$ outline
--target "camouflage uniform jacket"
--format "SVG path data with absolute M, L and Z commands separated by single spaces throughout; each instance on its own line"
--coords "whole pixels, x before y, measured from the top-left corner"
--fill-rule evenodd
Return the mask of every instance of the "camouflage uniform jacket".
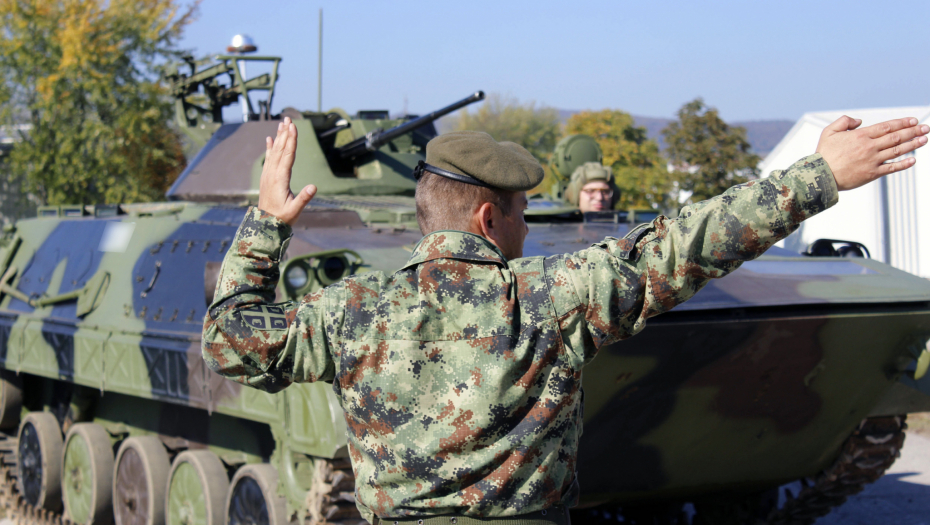
M 733 187 L 721 196 L 684 208 L 677 220 L 661 217 L 621 239 L 609 238 L 577 253 L 509 260 L 481 236 L 457 231 L 436 231 L 422 238 L 406 266 L 392 274 L 376 272 L 358 274 L 293 303 L 273 304 L 281 259 L 291 228 L 254 207 L 248 212 L 225 259 L 214 301 L 206 316 L 203 337 L 203 357 L 214 371 L 247 385 L 273 392 L 299 381 L 330 381 L 345 411 L 349 451 L 356 476 L 356 501 L 365 518 L 462 514 L 483 517 L 516 516 L 561 504 L 572 505 L 578 495 L 575 464 L 582 424 L 581 370 L 603 346 L 642 331 L 648 318 L 663 313 L 694 295 L 710 279 L 724 276 L 796 229 L 800 222 L 836 203 L 837 191 L 831 170 L 818 154 L 768 178 Z M 282 313 L 287 323 L 257 328 L 250 311 Z

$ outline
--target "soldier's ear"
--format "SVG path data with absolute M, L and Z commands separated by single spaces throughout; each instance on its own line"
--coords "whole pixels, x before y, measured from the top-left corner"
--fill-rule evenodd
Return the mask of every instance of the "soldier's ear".
M 493 229 L 493 215 L 494 205 L 486 201 L 474 210 L 470 219 L 469 228 L 468 232 L 480 235 L 488 239 L 492 238 L 489 235 Z
M 482 232 L 482 236 L 496 243 L 501 232 L 502 225 L 500 221 L 502 220 L 504 215 L 502 210 L 494 204 L 485 201 L 479 208 L 478 212 L 480 216 Z

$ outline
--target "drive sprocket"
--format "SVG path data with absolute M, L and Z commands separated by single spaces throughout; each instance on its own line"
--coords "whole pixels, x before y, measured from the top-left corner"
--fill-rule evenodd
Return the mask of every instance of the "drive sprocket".
M 3 512 L 5 518 L 11 520 L 14 525 L 74 525 L 71 521 L 65 518 L 62 513 L 40 509 L 28 504 L 18 491 L 16 481 L 18 440 L 14 437 L 0 433 L 0 508 Z

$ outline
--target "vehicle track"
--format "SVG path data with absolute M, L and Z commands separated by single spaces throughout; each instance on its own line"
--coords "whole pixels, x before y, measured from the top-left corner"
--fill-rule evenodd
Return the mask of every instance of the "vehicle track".
M 835 462 L 814 477 L 800 480 L 800 490 L 793 492 L 785 486 L 751 496 L 718 497 L 711 500 L 693 502 L 694 512 L 687 512 L 683 505 L 659 505 L 648 507 L 629 507 L 603 506 L 593 509 L 572 512 L 573 525 L 604 525 L 608 523 L 619 523 L 638 525 L 810 525 L 881 477 L 899 456 L 905 440 L 906 416 L 865 418 L 843 444 Z
M 768 525 L 785 525 L 810 524 L 846 501 L 848 497 L 861 492 L 867 484 L 877 481 L 899 456 L 905 440 L 906 416 L 866 418 L 841 447 L 841 451 L 835 463 L 820 473 L 797 494 L 787 498 L 784 505 L 771 511 L 765 519 L 759 522 Z
M 784 498 L 773 498 L 771 493 L 767 494 L 768 503 L 754 500 L 732 501 L 728 503 L 730 511 L 719 514 L 699 504 L 695 505 L 697 511 L 692 517 L 683 512 L 665 512 L 649 515 L 640 509 L 631 509 L 627 516 L 621 508 L 613 512 L 602 509 L 592 512 L 574 513 L 573 520 L 577 524 L 590 524 L 622 521 L 626 523 L 650 523 L 666 525 L 804 525 L 811 524 L 881 477 L 899 455 L 905 439 L 905 416 L 866 418 L 844 443 L 835 462 L 815 477 L 802 480 L 802 488 L 795 494 L 784 488 Z M 354 477 L 348 459 L 317 460 L 312 489 L 307 493 L 304 525 L 338 524 L 343 525 L 360 525 L 364 523 L 354 503 Z M 16 483 L 17 439 L 2 433 L 0 437 L 0 505 L 6 517 L 16 525 L 72 525 L 63 514 L 33 507 L 20 495 Z

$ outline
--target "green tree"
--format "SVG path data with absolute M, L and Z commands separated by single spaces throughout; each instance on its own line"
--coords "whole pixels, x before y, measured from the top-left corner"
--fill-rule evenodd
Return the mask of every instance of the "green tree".
M 483 131 L 491 135 L 495 140 L 514 142 L 524 147 L 545 167 L 546 175 L 542 183 L 534 192 L 547 191 L 554 180 L 549 168 L 549 161 L 557 142 L 561 137 L 561 125 L 557 109 L 545 106 L 537 106 L 535 102 L 521 103 L 515 98 L 502 96 L 492 92 L 476 111 L 470 112 L 464 109 L 453 118 L 450 127 L 455 130 L 468 130 Z
M 602 150 L 604 156 L 603 163 L 612 167 L 616 183 L 621 192 L 617 207 L 621 209 L 658 207 L 664 210 L 669 204 L 669 193 L 672 189 L 673 182 L 659 151 L 658 145 L 654 140 L 648 139 L 646 129 L 635 125 L 634 119 L 627 113 L 617 110 L 603 110 L 595 112 L 587 111 L 574 114 L 570 117 L 566 126 L 566 134 L 585 134 L 595 138 Z
M 476 111 L 472 112 L 463 109 L 455 118 L 454 130 L 469 130 L 484 131 L 499 141 L 510 141 L 521 145 L 542 162 L 548 159 L 561 135 L 561 125 L 557 109 L 545 106 L 537 106 L 535 102 L 521 103 L 515 98 L 502 96 L 492 92 Z
M 0 224 L 2 224 L 25 217 L 35 210 L 35 204 L 30 202 L 27 194 L 22 190 L 23 182 L 22 178 L 14 176 L 10 171 L 9 164 L 9 158 L 13 145 L 9 141 L 8 130 L 0 126 Z
M 662 131 L 667 145 L 666 154 L 675 168 L 675 176 L 681 191 L 692 192 L 689 202 L 697 202 L 719 195 L 732 186 L 758 177 L 760 157 L 750 152 L 751 146 L 747 140 L 745 128 L 728 126 L 720 117 L 716 109 L 705 105 L 701 97 L 685 104 L 678 112 L 678 121 L 670 124 Z
M 184 27 L 192 20 L 197 4 L 182 8 L 173 0 L 0 0 L 0 124 L 23 129 L 9 159 L 10 176 L 24 178 L 26 189 L 40 201 L 48 204 L 118 202 L 158 199 L 185 165 L 179 134 L 169 124 L 173 110 L 165 87 L 159 83 L 159 65 L 178 57 L 175 47 Z

